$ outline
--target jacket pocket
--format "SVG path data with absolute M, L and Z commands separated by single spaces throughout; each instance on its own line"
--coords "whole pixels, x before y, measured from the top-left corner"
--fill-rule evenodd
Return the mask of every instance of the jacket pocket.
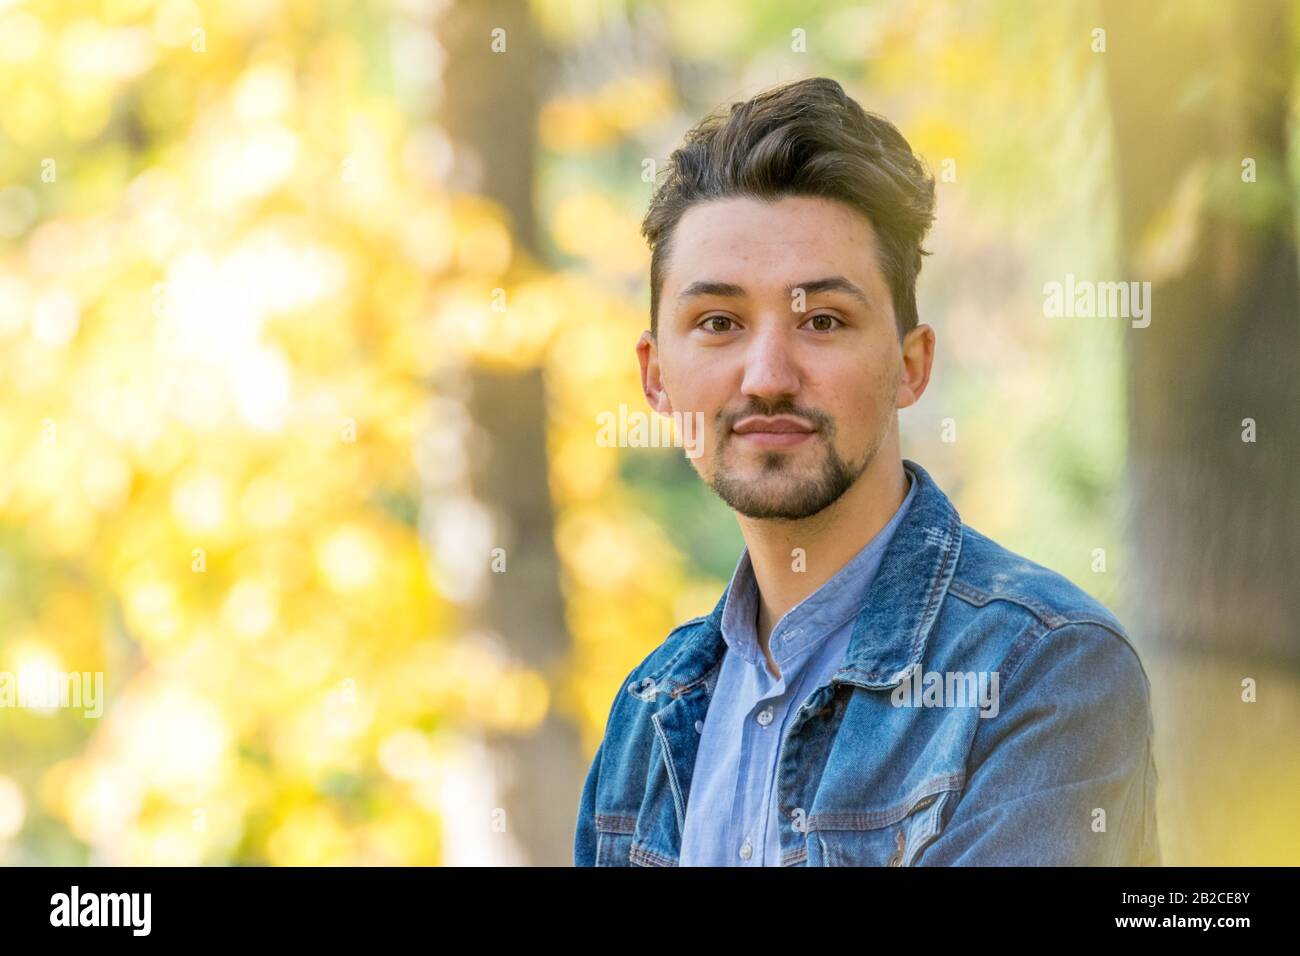
M 877 810 L 821 811 L 809 816 L 807 838 L 809 866 L 911 866 L 921 853 L 941 833 L 945 806 L 956 797 L 962 786 L 962 775 L 946 775 L 929 781 L 900 802 Z
M 594 817 L 597 839 L 595 857 L 595 866 L 631 866 L 631 849 L 636 821 L 635 816 L 596 813 Z

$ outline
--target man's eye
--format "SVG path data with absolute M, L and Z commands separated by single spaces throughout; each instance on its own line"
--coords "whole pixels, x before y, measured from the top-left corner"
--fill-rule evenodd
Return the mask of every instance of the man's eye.
M 730 331 L 730 326 L 733 321 L 729 316 L 721 315 L 714 315 L 706 318 L 701 324 L 707 331 L 720 333 Z
M 806 321 L 811 324 L 814 331 L 821 332 L 828 332 L 837 327 L 837 324 L 842 324 L 841 320 L 836 316 L 830 314 L 822 313 L 811 317 Z

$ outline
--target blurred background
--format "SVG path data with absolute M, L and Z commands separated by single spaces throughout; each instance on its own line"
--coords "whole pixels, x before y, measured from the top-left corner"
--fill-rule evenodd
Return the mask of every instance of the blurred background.
M 697 479 L 680 449 L 601 447 L 596 416 L 643 407 L 633 343 L 648 323 L 648 253 L 637 231 L 660 167 L 701 116 L 781 82 L 823 74 L 896 123 L 938 176 L 938 217 L 918 290 L 921 315 L 939 334 L 934 378 L 922 403 L 902 413 L 903 453 L 929 470 L 970 525 L 1067 576 L 1119 613 L 1139 645 L 1155 694 L 1161 840 L 1167 864 L 1300 864 L 1300 425 L 1300 297 L 1296 265 L 1300 18 L 1290 2 L 927 2 L 288 0 L 0 0 L 0 864 L 569 864 L 580 787 L 621 680 L 676 624 L 714 607 L 743 545 L 731 514 Z M 1152 282 L 1151 322 L 1046 315 L 1044 285 L 1067 279 Z M 102 709 L 17 703 L 15 694 L 81 673 L 102 675 Z

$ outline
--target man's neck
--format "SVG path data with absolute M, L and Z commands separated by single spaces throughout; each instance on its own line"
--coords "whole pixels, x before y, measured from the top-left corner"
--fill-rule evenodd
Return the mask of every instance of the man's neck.
M 772 669 L 776 666 L 769 652 L 769 636 L 776 623 L 789 610 L 817 590 L 869 543 L 895 514 L 907 495 L 909 480 L 898 456 L 877 455 L 853 486 L 832 505 L 816 515 L 795 522 L 737 516 L 749 553 L 758 591 L 757 640 Z

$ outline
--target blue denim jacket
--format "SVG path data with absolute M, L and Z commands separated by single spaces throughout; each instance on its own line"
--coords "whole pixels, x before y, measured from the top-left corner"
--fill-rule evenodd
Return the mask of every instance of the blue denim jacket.
M 789 722 L 780 747 L 775 782 L 779 802 L 781 865 L 838 866 L 976 865 L 1159 865 L 1150 689 L 1144 668 L 1122 625 L 1103 605 L 1058 574 L 1009 551 L 963 523 L 949 499 L 921 466 L 905 458 L 903 464 L 921 484 L 862 603 L 845 657 L 830 681 L 812 690 Z M 726 646 L 719 631 L 725 592 L 712 613 L 680 625 L 632 671 L 617 692 L 581 794 L 574 843 L 576 866 L 677 866 L 685 811 L 702 727 Z M 977 685 L 997 691 L 992 708 L 957 693 Z

